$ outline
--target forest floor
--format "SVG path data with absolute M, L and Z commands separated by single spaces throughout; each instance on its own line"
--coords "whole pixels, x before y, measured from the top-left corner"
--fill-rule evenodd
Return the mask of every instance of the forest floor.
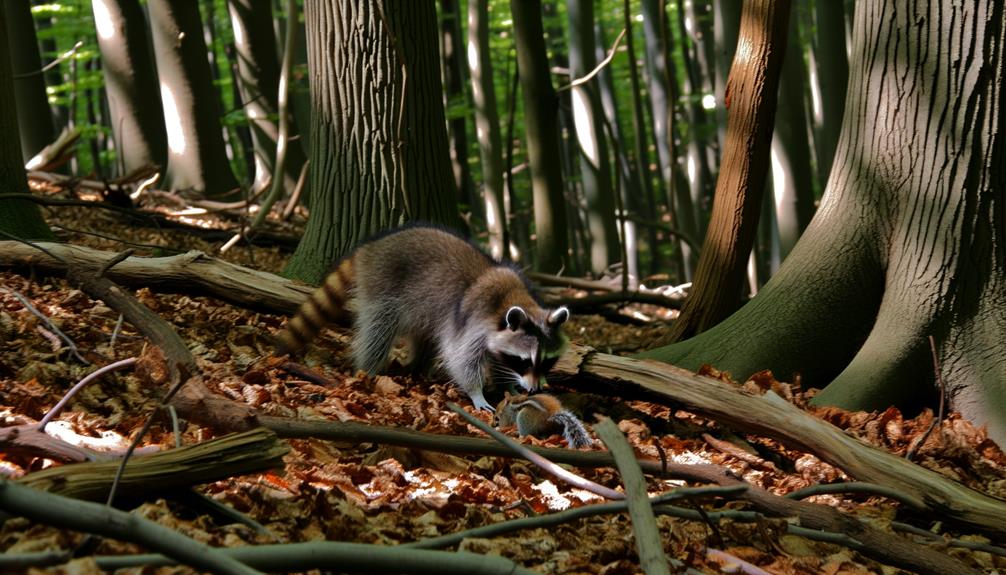
M 205 543 L 219 547 L 326 540 L 395 545 L 516 518 L 600 502 L 599 496 L 563 485 L 523 459 L 454 455 L 373 444 L 291 439 L 283 468 L 200 485 L 197 490 L 259 522 L 273 535 L 262 535 L 244 524 L 228 523 L 170 497 L 151 496 L 133 512 Z M 347 358 L 348 330 L 327 329 L 301 361 L 324 378 L 313 382 L 261 363 L 286 317 L 249 311 L 207 297 L 157 292 L 144 288 L 132 292 L 179 333 L 196 357 L 211 390 L 267 414 L 359 422 L 461 436 L 484 436 L 444 406 L 449 400 L 467 406 L 468 401 L 441 378 L 412 377 L 393 367 L 389 374 L 372 377 L 354 373 Z M 0 412 L 5 426 L 38 421 L 71 386 L 98 366 L 140 354 L 147 341 L 128 323 L 118 326 L 119 314 L 62 279 L 0 270 Z M 847 480 L 840 471 L 814 457 L 762 437 L 737 435 L 711 421 L 664 405 L 586 396 L 568 400 L 575 411 L 613 415 L 641 458 L 668 457 L 680 463 L 709 463 L 724 466 L 749 482 L 779 495 L 812 485 Z M 726 519 L 713 524 L 661 516 L 657 520 L 667 554 L 702 572 L 831 574 L 899 573 L 845 547 L 785 534 L 784 518 L 748 523 Z M 466 538 L 457 549 L 503 556 L 541 573 L 640 573 L 631 523 L 627 514 L 614 514 L 575 520 L 556 528 L 529 530 L 492 538 Z M 111 448 L 122 449 L 152 413 L 163 390 L 151 389 L 125 370 L 92 383 L 79 394 L 49 430 L 75 433 Z M 1006 459 L 982 434 L 954 417 L 946 420 L 915 456 L 918 463 L 985 492 L 1002 491 Z M 120 242 L 65 230 L 94 230 L 135 243 L 214 252 L 221 242 L 204 242 L 192 231 L 136 227 L 115 214 L 84 208 L 58 208 L 46 215 L 66 240 L 116 252 L 125 248 Z M 831 506 L 881 528 L 896 518 L 942 534 L 933 539 L 911 534 L 905 537 L 933 545 L 981 572 L 1006 569 L 1006 558 L 985 551 L 949 546 L 938 518 L 913 516 L 898 504 L 877 495 L 815 495 L 809 500 Z M 902 456 L 934 418 L 928 410 L 911 420 L 892 410 L 882 413 L 849 413 L 831 409 L 816 413 L 869 443 Z M 617 353 L 631 353 L 661 343 L 667 324 L 634 325 L 610 322 L 598 316 L 574 316 L 566 327 L 572 341 Z M 0 528 L 0 549 L 12 553 L 75 548 L 84 535 L 14 518 Z M 223 255 L 227 260 L 269 271 L 279 271 L 288 255 L 277 248 L 236 248 Z M 15 479 L 53 464 L 38 456 L 0 454 L 0 472 Z M 75 360 L 13 292 L 21 295 L 73 341 L 90 366 Z M 613 468 L 573 470 L 599 484 L 618 489 L 621 480 Z M 92 555 L 143 553 L 136 545 L 103 538 Z M 176 441 L 169 425 L 155 424 L 143 444 L 170 448 Z M 181 429 L 181 443 L 192 444 L 214 437 L 214 431 L 189 424 Z M 72 560 L 64 572 L 100 572 L 90 556 Z M 681 483 L 648 477 L 651 495 L 673 489 Z M 704 509 L 742 509 L 740 502 L 703 502 Z M 792 392 L 796 404 L 805 405 L 807 391 L 774 381 Z M 522 440 L 537 445 L 564 447 L 562 438 Z M 966 541 L 988 543 L 980 534 L 953 534 Z M 186 568 L 163 567 L 142 572 L 188 572 Z M 136 248 L 140 256 L 162 250 Z

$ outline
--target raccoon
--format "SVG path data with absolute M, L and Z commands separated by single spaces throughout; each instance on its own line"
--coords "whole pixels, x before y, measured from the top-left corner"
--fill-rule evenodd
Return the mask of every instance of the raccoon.
M 482 393 L 487 382 L 516 385 L 530 392 L 538 389 L 545 375 L 562 353 L 567 341 L 560 328 L 569 316 L 568 308 L 544 309 L 530 293 L 526 279 L 514 268 L 495 261 L 468 242 L 444 230 L 428 227 L 406 227 L 362 244 L 346 257 L 299 309 L 280 336 L 279 354 L 296 352 L 314 338 L 327 323 L 352 321 L 355 331 L 350 350 L 356 368 L 374 374 L 385 368 L 395 341 L 404 337 L 410 348 L 410 364 L 422 366 L 434 360 L 470 398 L 476 408 L 494 412 Z

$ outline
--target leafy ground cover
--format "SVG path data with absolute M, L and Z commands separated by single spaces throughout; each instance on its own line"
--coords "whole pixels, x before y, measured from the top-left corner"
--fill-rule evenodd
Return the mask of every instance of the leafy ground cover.
M 265 535 L 246 525 L 225 521 L 166 493 L 133 493 L 141 502 L 134 512 L 210 545 L 226 547 L 320 539 L 393 545 L 602 501 L 598 496 L 561 484 L 531 464 L 516 458 L 462 456 L 372 444 L 293 439 L 283 468 L 199 486 L 201 492 L 257 521 L 269 531 Z M 384 375 L 354 374 L 347 358 L 348 330 L 327 329 L 302 361 L 310 367 L 310 378 L 262 361 L 272 351 L 272 337 L 286 318 L 238 308 L 210 298 L 138 289 L 135 296 L 176 329 L 192 351 L 211 390 L 268 414 L 372 423 L 451 435 L 478 436 L 482 433 L 445 408 L 446 402 L 468 403 L 441 378 L 414 376 L 394 366 Z M 141 354 L 147 342 L 113 310 L 63 280 L 0 270 L 0 415 L 5 426 L 38 421 L 73 384 L 100 365 Z M 753 484 L 780 495 L 813 485 L 846 480 L 841 472 L 810 454 L 797 452 L 766 438 L 738 435 L 712 421 L 664 405 L 582 396 L 568 399 L 589 424 L 595 412 L 615 417 L 640 458 L 723 465 Z M 702 522 L 658 516 L 665 552 L 703 572 L 860 574 L 898 572 L 841 545 L 813 541 L 785 533 L 785 519 Z M 576 520 L 557 528 L 527 530 L 501 537 L 464 539 L 457 549 L 501 555 L 542 573 L 639 573 L 631 521 L 619 513 Z M 156 407 L 161 390 L 152 389 L 132 373 L 125 371 L 103 377 L 83 390 L 48 431 L 98 448 L 123 449 Z M 1006 497 L 1003 453 L 979 431 L 951 414 L 916 448 L 915 461 L 987 494 Z M 937 536 L 901 535 L 944 550 L 972 567 L 989 573 L 1006 568 L 1006 558 L 992 552 L 949 545 L 950 537 L 982 545 L 990 542 L 983 534 L 947 532 L 939 517 L 920 517 L 884 497 L 867 494 L 815 495 L 810 500 L 831 506 L 893 534 L 890 521 L 910 523 Z M 934 416 L 930 410 L 908 419 L 894 409 L 881 413 L 852 413 L 830 408 L 815 413 L 868 443 L 904 455 L 929 428 Z M 186 231 L 140 228 L 87 208 L 70 208 L 50 215 L 55 223 L 146 243 L 212 251 L 213 245 Z M 658 343 L 667 325 L 613 323 L 598 316 L 578 316 L 567 327 L 573 342 L 629 354 Z M 74 548 L 85 536 L 12 518 L 0 530 L 0 548 L 10 553 Z M 135 545 L 104 539 L 94 550 L 63 568 L 67 572 L 99 572 L 91 556 L 144 552 Z M 237 248 L 223 257 L 276 272 L 285 256 L 276 248 Z M 754 390 L 772 389 L 802 407 L 813 393 L 764 374 L 742 385 Z M 15 479 L 54 463 L 32 455 L 1 453 L 0 471 Z M 169 424 L 154 425 L 143 444 L 169 449 L 176 441 Z M 598 484 L 619 488 L 619 474 L 612 468 L 575 470 Z M 197 443 L 215 436 L 210 429 L 187 424 L 179 434 L 183 444 Z M 112 250 L 122 250 L 118 242 L 64 231 L 73 241 Z M 653 494 L 674 489 L 681 483 L 650 477 L 647 490 Z M 78 359 L 39 316 L 43 316 L 76 344 Z M 703 501 L 706 510 L 745 508 L 740 502 Z M 523 441 L 553 447 L 565 446 L 560 437 Z M 163 567 L 143 572 L 186 572 L 183 567 Z M 729 378 L 709 368 L 709 375 Z

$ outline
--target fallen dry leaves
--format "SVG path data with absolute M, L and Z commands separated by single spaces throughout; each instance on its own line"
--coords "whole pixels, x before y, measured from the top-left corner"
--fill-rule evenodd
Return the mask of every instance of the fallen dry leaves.
M 343 444 L 311 439 L 293 440 L 283 469 L 199 486 L 200 492 L 251 517 L 284 543 L 321 539 L 393 545 L 597 501 L 599 497 L 561 485 L 524 460 L 488 457 L 468 457 L 372 444 Z M 373 377 L 353 373 L 346 359 L 348 332 L 328 329 L 302 361 L 314 372 L 306 379 L 262 360 L 272 349 L 270 338 L 285 318 L 238 309 L 207 298 L 162 294 L 140 289 L 136 297 L 171 324 L 189 345 L 211 390 L 272 415 L 364 422 L 453 435 L 481 434 L 444 408 L 445 402 L 469 403 L 440 378 L 416 377 L 394 364 L 387 374 Z M 99 365 L 139 354 L 145 342 L 129 324 L 118 326 L 118 314 L 60 280 L 33 279 L 0 271 L 0 286 L 20 293 L 72 340 L 92 366 L 83 366 L 38 318 L 9 293 L 0 293 L 0 413 L 6 426 L 38 420 L 74 382 Z M 819 483 L 844 480 L 843 473 L 813 457 L 764 438 L 735 435 L 689 413 L 645 402 L 622 403 L 586 398 L 590 411 L 614 415 L 640 457 L 725 465 L 749 481 L 780 494 Z M 730 560 L 706 552 L 707 545 L 773 574 L 897 573 L 845 548 L 787 535 L 780 519 L 756 524 L 722 521 L 713 529 L 702 523 L 659 517 L 667 553 L 710 574 L 730 569 Z M 500 554 L 544 573 L 638 573 L 631 527 L 626 515 L 585 518 L 562 526 L 489 539 L 466 539 L 458 548 L 479 553 Z M 152 411 L 162 390 L 146 388 L 128 371 L 101 378 L 78 395 L 58 420 L 61 428 L 121 449 Z M 921 464 L 992 495 L 1006 496 L 1003 453 L 979 431 L 952 414 L 922 445 L 916 457 Z M 243 525 L 229 523 L 160 493 L 147 496 L 135 512 L 216 547 L 272 543 L 274 539 Z M 818 408 L 814 413 L 873 444 L 902 455 L 933 419 L 931 411 L 908 419 L 895 410 L 870 414 Z M 12 518 L 0 529 L 0 549 L 16 552 L 71 548 L 82 536 Z M 568 330 L 574 340 L 596 347 L 632 350 L 632 341 L 651 340 L 654 328 L 625 327 L 589 317 L 572 319 Z M 895 504 L 878 497 L 820 495 L 812 500 L 835 506 L 876 525 L 904 515 Z M 807 393 L 764 372 L 743 385 L 768 390 L 805 406 Z M 0 454 L 0 472 L 15 477 L 51 464 L 45 460 Z M 965 549 L 947 550 L 969 564 L 987 570 L 1006 567 L 1004 559 Z M 619 486 L 617 471 L 604 468 L 578 471 L 587 478 L 610 487 Z M 169 448 L 175 442 L 168 425 L 155 425 L 146 442 Z M 142 550 L 131 545 L 105 539 L 94 554 L 136 553 Z M 190 444 L 214 436 L 211 430 L 184 425 L 181 440 Z M 671 489 L 675 483 L 650 478 L 651 494 Z M 524 440 L 539 445 L 564 446 L 560 437 Z M 75 561 L 73 569 L 86 573 L 96 568 L 87 558 Z M 706 375 L 728 379 L 726 375 L 707 368 Z M 926 518 L 909 518 L 928 528 Z

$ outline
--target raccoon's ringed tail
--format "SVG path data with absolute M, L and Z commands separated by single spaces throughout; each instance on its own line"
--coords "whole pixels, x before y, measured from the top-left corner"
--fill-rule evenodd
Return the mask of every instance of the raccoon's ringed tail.
M 322 285 L 312 293 L 299 308 L 297 313 L 289 322 L 279 337 L 278 356 L 298 351 L 315 338 L 327 324 L 337 320 L 343 312 L 347 293 L 352 277 L 352 261 L 347 259 L 333 272 L 326 277 Z

